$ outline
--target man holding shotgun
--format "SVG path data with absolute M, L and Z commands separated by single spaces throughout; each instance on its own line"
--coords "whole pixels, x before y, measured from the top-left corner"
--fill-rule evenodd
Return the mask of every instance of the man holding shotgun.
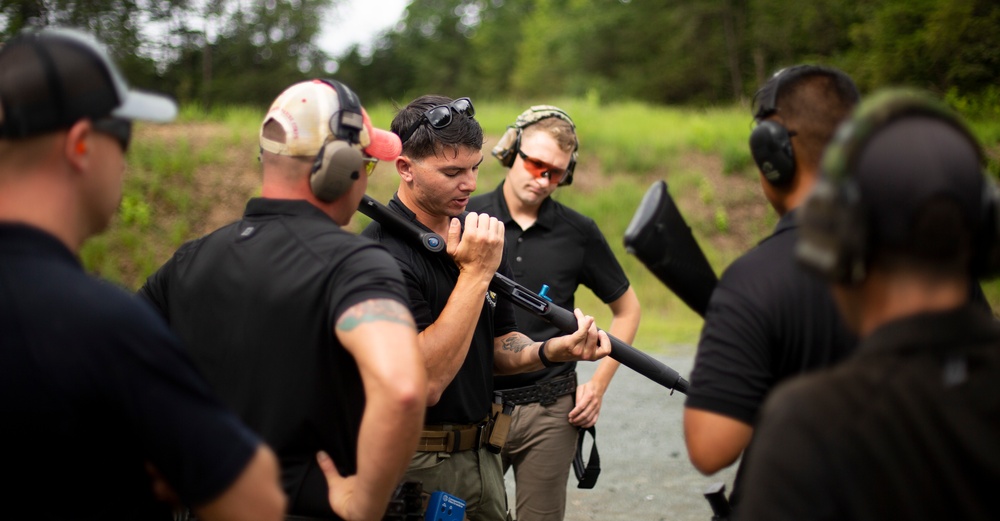
M 593 318 L 575 310 L 579 328 L 573 333 L 537 343 L 517 331 L 512 303 L 488 290 L 496 271 L 510 277 L 510 270 L 503 258 L 504 225 L 495 218 L 465 211 L 471 193 L 475 190 L 482 154 L 483 134 L 470 100 L 428 95 L 416 99 L 398 113 L 390 126 L 403 142 L 403 153 L 395 162 L 400 178 L 399 190 L 388 207 L 413 222 L 446 238 L 448 258 L 415 246 L 408 237 L 373 222 L 363 234 L 380 241 L 399 261 L 409 292 L 409 304 L 418 328 L 418 346 L 424 357 L 430 389 L 424 432 L 405 478 L 422 481 L 426 491 L 441 490 L 465 500 L 468 520 L 505 520 L 508 516 L 499 452 L 506 438 L 504 415 L 493 413 L 493 375 L 540 370 L 566 361 L 599 359 L 609 354 L 611 343 L 606 334 L 597 330 Z

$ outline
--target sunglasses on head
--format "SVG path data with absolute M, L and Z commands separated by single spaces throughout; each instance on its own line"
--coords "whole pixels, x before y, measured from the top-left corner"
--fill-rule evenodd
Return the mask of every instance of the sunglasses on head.
M 559 184 L 562 180 L 566 173 L 566 169 L 556 167 L 546 162 L 530 157 L 518 148 L 517 153 L 522 160 L 525 170 L 529 172 L 534 178 L 543 178 L 548 179 L 550 183 Z
M 119 144 L 123 152 L 127 152 L 130 143 L 132 131 L 132 121 L 113 117 L 109 117 L 92 121 L 92 126 L 96 131 L 113 137 Z
M 463 97 L 455 100 L 450 103 L 433 107 L 424 112 L 400 137 L 404 144 L 422 124 L 426 121 L 432 128 L 439 129 L 447 127 L 453 120 L 452 112 L 464 115 L 471 118 L 475 116 L 475 111 L 471 99 L 467 97 Z

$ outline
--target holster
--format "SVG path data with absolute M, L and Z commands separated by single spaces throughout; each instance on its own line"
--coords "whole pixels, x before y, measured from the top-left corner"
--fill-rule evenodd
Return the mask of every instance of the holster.
M 425 516 L 427 500 L 429 495 L 423 491 L 422 482 L 416 481 L 404 481 L 399 484 L 395 490 L 382 521 L 423 521 Z
M 495 398 L 494 402 L 491 406 L 490 427 L 489 433 L 487 438 L 486 447 L 491 453 L 499 454 L 506 443 L 512 420 L 513 404 L 502 402 L 502 396 L 499 392 L 495 392 Z

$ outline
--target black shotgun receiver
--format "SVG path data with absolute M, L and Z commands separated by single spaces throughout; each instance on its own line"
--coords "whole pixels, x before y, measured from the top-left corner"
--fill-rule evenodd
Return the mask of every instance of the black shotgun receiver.
M 565 333 L 574 333 L 577 328 L 577 321 L 573 312 L 556 305 L 543 297 L 499 273 L 495 273 L 489 288 L 508 298 L 516 305 L 532 313 L 555 326 Z M 610 356 L 622 364 L 665 387 L 686 394 L 689 384 L 678 372 L 655 359 L 609 334 L 608 336 L 612 343 Z M 378 223 L 418 242 L 430 251 L 445 255 L 443 239 L 438 235 L 423 229 L 365 194 L 359 206 L 359 211 Z M 437 249 L 432 249 L 429 244 L 441 244 Z

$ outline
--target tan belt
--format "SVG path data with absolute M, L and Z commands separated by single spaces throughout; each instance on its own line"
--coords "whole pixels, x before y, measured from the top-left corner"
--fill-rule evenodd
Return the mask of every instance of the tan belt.
M 484 446 L 488 432 L 488 419 L 478 424 L 468 425 L 425 425 L 417 447 L 417 452 L 456 452 L 470 450 L 477 450 Z

